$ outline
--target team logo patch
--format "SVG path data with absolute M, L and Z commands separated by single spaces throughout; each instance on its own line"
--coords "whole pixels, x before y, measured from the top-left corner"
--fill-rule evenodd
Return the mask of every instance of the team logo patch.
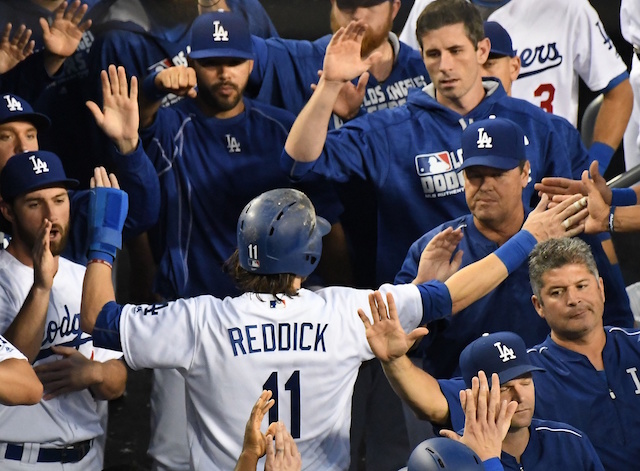
M 214 29 L 213 38 L 214 42 L 218 42 L 222 41 L 225 42 L 229 41 L 228 35 L 228 31 L 221 25 L 219 20 L 217 20 L 213 22 Z
M 505 345 L 500 342 L 496 342 L 494 345 L 498 350 L 499 354 L 499 358 L 505 363 L 511 360 L 515 360 L 516 356 L 514 350 Z
M 493 138 L 486 132 L 485 128 L 482 127 L 478 128 L 478 132 L 477 149 L 489 149 L 493 148 L 492 141 Z
M 231 153 L 237 153 L 241 152 L 241 148 L 240 144 L 236 138 L 229 134 L 227 134 L 226 136 L 225 134 L 227 144 L 227 148 L 230 154 Z
M 28 158 L 30 159 L 33 165 L 32 169 L 36 175 L 49 172 L 49 169 L 47 163 L 38 158 L 34 155 Z
M 14 96 L 10 95 L 6 95 L 3 97 L 7 103 L 7 107 L 9 111 L 14 112 L 19 111 L 23 111 L 23 108 L 21 103 Z

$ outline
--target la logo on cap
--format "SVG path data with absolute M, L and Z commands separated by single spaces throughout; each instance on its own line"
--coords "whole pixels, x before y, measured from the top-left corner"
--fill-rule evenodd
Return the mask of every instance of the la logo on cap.
M 49 172 L 49 169 L 47 163 L 43 161 L 39 158 L 34 155 L 33 155 L 29 157 L 29 159 L 33 165 L 32 169 L 36 175 Z
M 515 356 L 514 350 L 505 345 L 504 346 L 501 342 L 497 342 L 493 344 L 499 350 L 499 357 L 504 364 L 508 361 L 516 359 L 516 354 Z
M 477 144 L 479 149 L 492 148 L 492 139 L 485 130 L 484 126 L 479 128 L 478 129 L 478 137 Z
M 14 96 L 10 95 L 4 95 L 4 97 L 3 97 L 6 101 L 8 110 L 12 112 L 19 111 L 23 111 L 23 108 L 21 103 Z
M 213 38 L 215 42 L 216 42 L 225 41 L 223 42 L 229 41 L 228 35 L 228 31 L 221 25 L 219 20 L 215 20 L 213 23 L 214 29 Z

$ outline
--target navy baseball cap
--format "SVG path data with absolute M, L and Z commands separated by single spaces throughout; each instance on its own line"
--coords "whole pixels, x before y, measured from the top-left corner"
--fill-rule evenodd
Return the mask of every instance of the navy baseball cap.
M 204 14 L 197 17 L 194 21 L 191 28 L 191 40 L 189 57 L 193 59 L 217 58 L 219 57 L 249 59 L 253 59 L 254 55 L 251 36 L 248 25 L 242 16 L 232 12 L 219 11 Z
M 525 138 L 523 130 L 515 122 L 502 118 L 496 118 L 477 121 L 469 125 L 462 133 L 462 148 L 463 164 L 458 168 L 461 170 L 473 166 L 483 166 L 505 170 L 510 170 L 517 167 L 521 161 L 526 159 L 525 148 Z
M 484 371 L 489 379 L 493 373 L 497 373 L 501 384 L 505 383 L 524 374 L 534 371 L 546 371 L 542 368 L 534 366 L 530 363 L 524 342 L 520 336 L 512 332 L 499 332 L 491 334 L 486 334 L 471 343 L 462 351 L 459 361 L 462 376 L 467 387 L 470 388 L 472 378 L 477 375 L 480 370 Z
M 344 10 L 353 10 L 360 7 L 368 8 L 386 2 L 393 0 L 336 0 L 336 4 L 339 9 Z
M 56 154 L 46 151 L 32 151 L 15 155 L 8 160 L 0 174 L 0 195 L 6 201 L 13 201 L 16 197 L 42 188 L 58 186 L 68 188 L 77 186 L 79 181 L 67 178 L 62 163 Z
M 484 21 L 484 31 L 485 37 L 489 39 L 491 44 L 490 55 L 513 57 L 517 54 L 514 52 L 511 38 L 509 34 L 499 23 L 492 21 Z
M 43 130 L 49 127 L 51 123 L 49 118 L 43 114 L 35 112 L 31 106 L 27 101 L 16 95 L 10 94 L 5 94 L 0 101 L 0 124 L 17 121 L 24 121 L 32 123 L 38 131 Z

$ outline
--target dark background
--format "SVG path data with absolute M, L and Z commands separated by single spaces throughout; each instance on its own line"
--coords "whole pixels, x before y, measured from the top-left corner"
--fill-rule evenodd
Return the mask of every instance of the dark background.
M 141 470 L 150 469 L 150 461 L 145 454 L 149 437 L 149 407 L 148 400 L 152 374 L 148 371 L 130 372 L 127 391 L 123 398 L 110 403 L 110 418 L 105 465 L 113 470 Z M 330 0 L 261 0 L 276 27 L 281 37 L 296 39 L 315 39 L 330 32 L 329 21 Z M 620 33 L 619 16 L 620 0 L 591 0 L 591 4 L 596 8 L 610 36 L 626 63 L 630 64 L 632 49 L 624 40 Z M 627 284 L 640 280 L 638 273 L 638 260 L 637 235 L 616 235 L 614 240 Z M 605 176 L 610 178 L 624 171 L 624 162 L 622 152 L 618 150 Z M 394 23 L 394 31 L 399 33 L 414 2 L 405 0 Z M 580 103 L 581 111 L 596 96 L 585 87 L 581 86 Z

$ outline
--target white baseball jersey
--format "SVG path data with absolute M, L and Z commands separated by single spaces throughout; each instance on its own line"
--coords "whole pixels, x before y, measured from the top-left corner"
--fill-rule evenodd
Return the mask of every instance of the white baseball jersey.
M 0 421 L 1 425 L 0 442 L 21 443 L 35 443 L 50 447 L 58 447 L 95 438 L 103 434 L 101 419 L 107 408 L 100 407 L 88 389 L 60 396 L 31 406 L 0 406 Z M 80 330 L 80 300 L 85 268 L 60 257 L 58 271 L 54 279 L 45 326 L 45 336 L 34 366 L 61 359 L 60 355 L 53 354 L 51 346 L 71 346 L 77 348 L 85 357 L 100 361 L 122 357 L 121 353 L 92 347 L 92 338 Z M 33 283 L 33 269 L 22 264 L 8 252 L 4 250 L 0 252 L 0 331 L 4 333 L 18 313 L 24 302 Z M 0 465 L 3 470 L 7 466 L 18 467 L 21 462 L 8 460 Z M 96 458 L 94 467 L 87 467 L 85 460 L 85 469 L 102 469 L 101 459 Z M 25 464 L 26 469 L 40 469 L 42 465 Z
M 368 291 L 335 287 L 313 292 L 302 288 L 297 296 L 279 301 L 269 295 L 248 293 L 238 297 L 221 300 L 211 296 L 183 299 L 163 305 L 124 306 L 120 320 L 120 336 L 127 363 L 133 368 L 177 368 L 186 378 L 188 434 L 191 451 L 191 466 L 197 470 L 233 470 L 242 448 L 244 429 L 253 405 L 263 389 L 272 390 L 276 402 L 263 423 L 282 420 L 296 440 L 305 470 L 346 470 L 349 464 L 349 434 L 353 388 L 360 364 L 374 356 L 367 342 L 363 325 L 356 313 L 359 307 L 368 311 Z M 416 328 L 424 313 L 421 297 L 416 285 L 383 285 L 381 292 L 393 292 L 405 331 Z
M 593 91 L 599 91 L 628 70 L 619 56 L 597 13 L 587 0 L 512 0 L 491 14 L 488 19 L 502 25 L 510 34 L 514 48 L 521 59 L 522 65 L 519 77 L 512 85 L 512 96 L 528 101 L 547 111 L 563 117 L 577 126 L 579 78 Z M 399 39 L 418 49 L 419 47 L 415 34 L 416 21 L 422 10 L 434 0 L 416 0 Z
M 628 170 L 640 164 L 640 61 L 635 53 L 632 58 L 632 66 L 630 74 L 630 83 L 633 91 L 634 99 L 634 103 L 632 113 L 624 137 L 624 154 L 626 169 Z M 626 41 L 635 46 L 640 46 L 640 0 L 622 0 L 620 14 L 620 24 L 622 34 Z M 632 289 L 635 303 L 638 303 L 638 297 Z
M 10 359 L 17 359 L 28 360 L 23 354 L 1 335 L 0 336 L 0 362 Z

